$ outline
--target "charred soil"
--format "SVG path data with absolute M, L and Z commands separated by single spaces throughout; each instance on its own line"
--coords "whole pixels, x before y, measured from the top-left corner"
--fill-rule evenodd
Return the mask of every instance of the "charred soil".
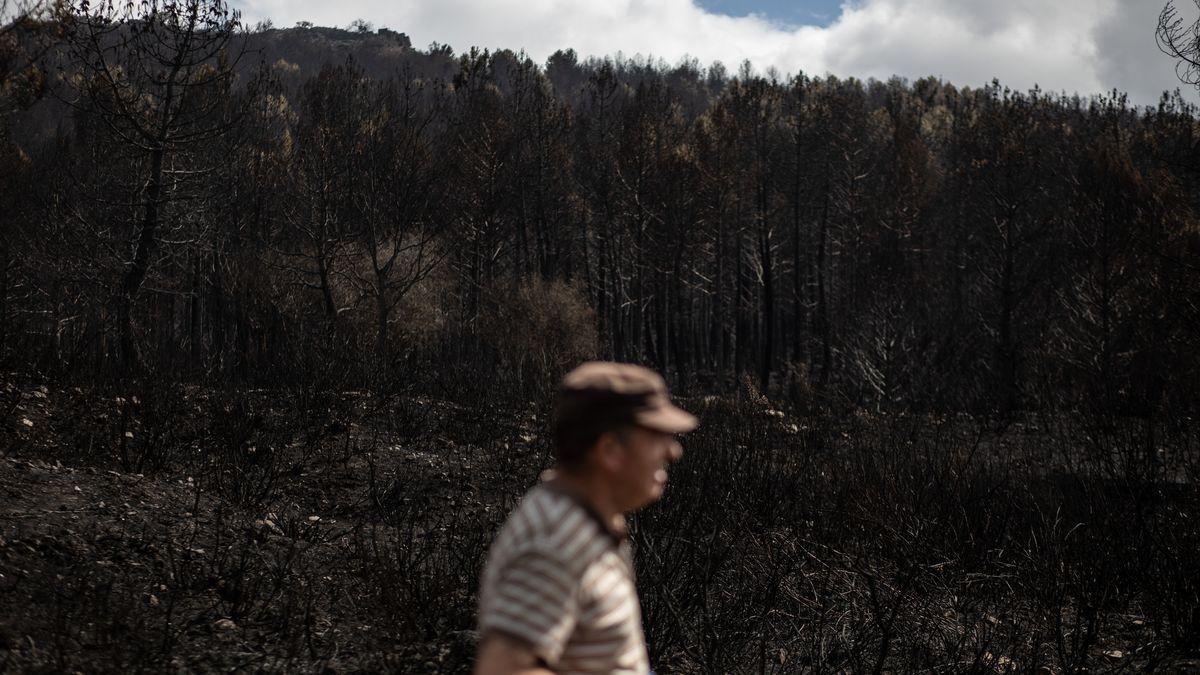
M 470 668 L 476 581 L 491 536 L 514 503 L 550 462 L 544 405 L 468 406 L 421 396 L 154 386 L 110 390 L 57 387 L 12 377 L 4 386 L 0 510 L 0 670 L 34 672 L 165 670 L 359 671 L 452 672 Z M 757 400 L 689 399 L 705 425 L 689 439 L 663 502 L 634 518 L 633 533 L 648 637 L 658 670 L 780 672 L 894 670 L 1060 672 L 1194 667 L 1200 631 L 1195 427 L 1158 431 L 1152 454 L 1158 468 L 1133 471 L 1140 453 L 1121 444 L 1145 439 L 1123 427 L 1031 419 L 999 431 L 969 418 L 858 413 L 798 415 Z

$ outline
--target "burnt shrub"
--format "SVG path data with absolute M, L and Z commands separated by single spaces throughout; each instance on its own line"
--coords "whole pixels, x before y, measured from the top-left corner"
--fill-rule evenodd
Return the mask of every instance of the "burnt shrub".
M 1194 489 L 1132 470 L 1114 478 L 1108 461 L 1092 452 L 1095 434 L 1110 434 L 1102 443 L 1117 457 L 1136 457 L 1140 436 L 1113 432 L 1080 419 L 1069 427 L 1026 420 L 999 430 L 966 416 L 857 413 L 846 415 L 794 416 L 771 408 L 768 400 L 698 399 L 692 403 L 704 424 L 688 438 L 664 499 L 636 518 L 637 561 L 652 659 L 664 668 L 709 671 L 909 671 L 933 669 L 1010 671 L 1091 669 L 1117 662 L 1131 668 L 1170 663 L 1195 651 L 1195 550 Z M 1167 455 L 1187 452 L 1193 442 L 1184 434 L 1160 434 Z
M 1002 426 L 970 416 L 806 407 L 783 409 L 749 383 L 739 397 L 693 397 L 681 403 L 701 418 L 701 428 L 687 436 L 663 500 L 633 517 L 632 531 L 645 626 L 654 667 L 665 672 L 1017 672 L 1186 668 L 1198 649 L 1198 617 L 1197 427 L 1186 421 L 1121 420 L 1060 413 L 1013 418 Z M 0 623 L 10 665 L 72 670 L 84 648 L 101 670 L 180 667 L 196 669 L 466 671 L 473 655 L 476 588 L 488 546 L 509 510 L 550 462 L 544 398 L 514 389 L 476 401 L 356 390 L 322 380 L 272 390 L 184 388 L 128 403 L 124 419 L 115 393 L 46 396 L 50 402 L 105 410 L 84 428 L 110 443 L 84 454 L 73 439 L 61 459 L 87 466 L 70 480 L 119 480 L 164 490 L 160 510 L 132 504 L 103 517 L 112 532 L 67 557 L 26 517 L 0 553 L 1 574 L 38 569 L 0 592 L 37 617 Z M 126 476 L 140 456 L 132 444 L 123 459 L 115 442 L 121 429 L 162 441 L 164 462 L 143 462 L 155 476 Z M 56 573 L 115 585 L 105 588 L 55 595 Z M 70 430 L 45 421 L 62 415 L 24 402 L 38 429 Z M 26 647 L 25 634 L 56 636 L 62 647 Z M 153 514 L 141 532 L 129 532 L 128 510 Z M 135 537 L 142 542 L 118 558 L 106 548 Z M 36 569 L 31 557 L 50 551 Z
M 594 314 L 579 288 L 560 280 L 546 281 L 536 279 L 497 287 L 483 295 L 476 313 L 448 326 L 440 342 L 440 364 L 453 364 L 433 369 L 439 382 L 432 384 L 455 400 L 473 403 L 489 400 L 511 402 L 526 396 L 542 399 L 547 397 L 563 373 L 580 362 L 596 357 L 599 348 Z

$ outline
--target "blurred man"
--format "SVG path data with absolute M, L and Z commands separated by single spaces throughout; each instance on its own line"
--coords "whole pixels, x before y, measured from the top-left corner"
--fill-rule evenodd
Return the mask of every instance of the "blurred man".
M 561 384 L 554 425 L 556 466 L 516 507 L 493 542 L 482 578 L 479 608 L 480 645 L 475 671 L 477 675 L 566 671 L 577 673 L 648 673 L 649 669 L 624 515 L 659 499 L 667 482 L 667 466 L 681 457 L 683 449 L 675 436 L 695 429 L 697 418 L 671 404 L 664 379 L 649 369 L 627 364 L 590 362 L 568 373 Z

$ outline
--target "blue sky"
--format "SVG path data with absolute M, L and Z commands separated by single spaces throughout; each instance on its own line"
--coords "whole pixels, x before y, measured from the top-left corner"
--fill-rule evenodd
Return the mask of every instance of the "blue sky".
M 736 17 L 756 13 L 764 15 L 775 21 L 790 25 L 812 25 L 827 26 L 840 15 L 842 0 L 700 0 L 696 3 L 702 8 L 712 12 Z
M 962 86 L 982 86 L 995 78 L 1008 87 L 1025 90 L 1037 85 L 1046 91 L 1092 95 L 1117 90 L 1127 92 L 1134 103 L 1155 104 L 1164 90 L 1183 89 L 1189 100 L 1200 101 L 1195 90 L 1179 85 L 1172 61 L 1158 50 L 1153 33 L 1165 0 L 845 0 L 601 0 L 232 0 L 249 25 L 268 17 L 281 27 L 303 20 L 326 26 L 345 26 L 358 18 L 407 33 L 418 47 L 437 42 L 463 52 L 471 47 L 521 49 L 541 61 L 558 49 L 573 48 L 582 56 L 643 55 L 673 63 L 692 57 L 705 66 L 719 60 L 732 71 L 746 59 L 761 73 L 773 67 L 782 77 L 799 72 L 885 80 L 896 75 L 912 80 L 930 75 Z M 1173 0 L 1188 21 L 1197 13 L 1192 0 Z

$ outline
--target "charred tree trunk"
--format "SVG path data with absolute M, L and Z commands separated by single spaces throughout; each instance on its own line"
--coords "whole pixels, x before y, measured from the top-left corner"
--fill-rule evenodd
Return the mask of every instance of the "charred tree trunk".
M 330 261 L 328 255 L 323 251 L 318 260 L 318 271 L 320 290 L 322 294 L 323 304 L 327 321 L 331 330 L 336 320 L 337 314 L 337 307 L 333 295 L 330 277 Z
M 385 357 L 388 351 L 389 337 L 389 327 L 391 308 L 387 295 L 386 277 L 376 274 L 376 300 L 377 328 L 375 346 L 376 356 Z
M 800 202 L 801 194 L 799 168 L 793 186 L 792 211 L 792 230 L 793 304 L 792 358 L 797 361 L 804 361 L 807 357 L 804 341 L 803 327 L 806 323 L 804 303 L 804 267 L 802 257 L 802 242 L 803 234 Z M 797 163 L 799 163 L 799 150 L 797 150 Z
M 159 210 L 162 193 L 162 168 L 165 151 L 160 143 L 152 150 L 150 158 L 150 171 L 144 204 L 144 213 L 141 223 L 133 260 L 121 281 L 118 302 L 119 342 L 121 366 L 128 370 L 135 370 L 139 368 L 133 331 L 133 305 L 148 273 L 156 247 L 159 222 Z
M 815 327 L 820 346 L 820 376 L 819 380 L 822 387 L 827 386 L 830 379 L 829 375 L 831 356 L 831 351 L 828 314 L 826 256 L 829 210 L 830 203 L 829 187 L 827 184 L 821 217 L 818 222 L 818 236 L 816 256 L 816 275 L 817 295 L 816 318 Z
M 1011 233 L 1007 230 L 1013 225 L 1009 219 L 1005 227 L 1002 245 L 1002 263 L 999 292 L 999 307 L 997 355 L 997 368 L 999 377 L 1000 411 L 1002 416 L 1007 416 L 1017 409 L 1018 404 L 1017 381 L 1017 351 L 1013 326 L 1015 306 L 1014 265 L 1015 251 L 1011 241 Z
M 763 271 L 763 301 L 762 358 L 760 368 L 760 380 L 763 391 L 768 391 L 770 382 L 770 376 L 775 356 L 774 352 L 775 320 L 775 307 L 776 303 L 774 281 L 771 234 L 769 228 L 763 228 L 759 236 L 760 255 L 762 259 Z
M 724 281 L 726 274 L 725 222 L 723 213 L 718 207 L 717 216 L 716 240 L 714 248 L 716 253 L 716 270 L 714 287 L 713 312 L 713 320 L 711 324 L 711 343 L 715 352 L 715 368 L 721 376 L 729 369 L 729 336 L 727 318 L 727 307 Z

